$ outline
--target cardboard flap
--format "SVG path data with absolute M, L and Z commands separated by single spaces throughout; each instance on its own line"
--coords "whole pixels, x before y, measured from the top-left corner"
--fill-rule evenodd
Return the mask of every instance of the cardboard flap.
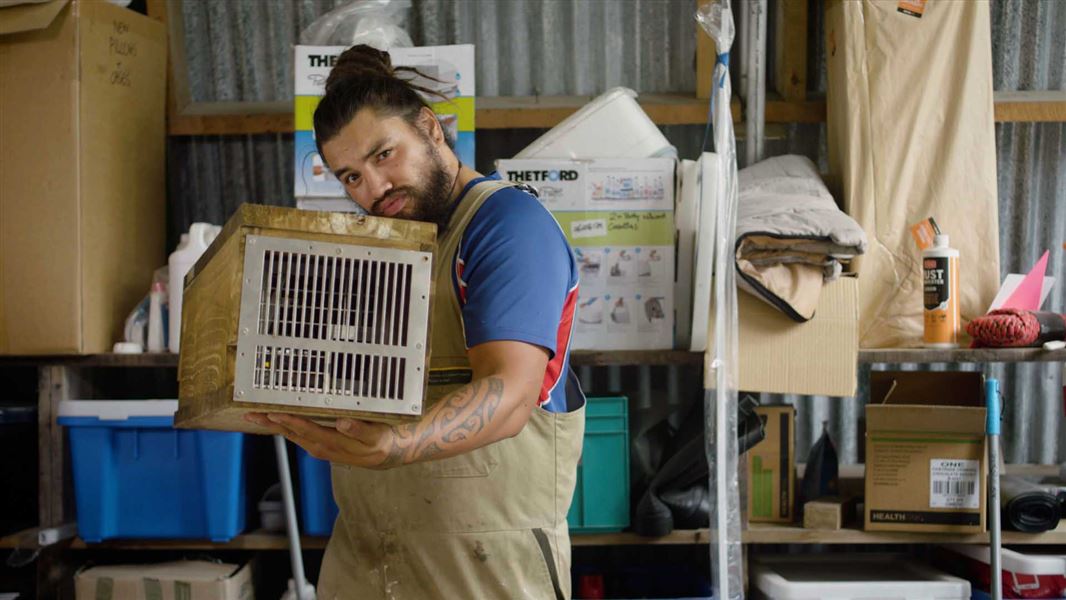
M 853 396 L 857 385 L 858 333 L 858 283 L 854 277 L 843 277 L 824 284 L 815 316 L 807 323 L 797 323 L 775 308 L 747 293 L 738 293 L 738 328 L 739 389 L 743 391 L 842 397 Z M 711 366 L 714 359 L 713 347 L 715 319 L 712 311 L 708 324 L 708 351 L 706 355 L 704 376 L 706 381 L 714 381 L 714 371 Z
M 985 415 L 986 411 L 984 407 L 968 406 L 896 405 L 866 405 L 866 426 L 868 435 L 885 432 L 933 435 L 942 436 L 946 434 L 959 435 L 979 440 L 984 440 Z
M 32 31 L 46 28 L 56 17 L 69 0 L 51 0 L 41 3 L 33 2 L 0 8 L 0 35 Z
M 980 407 L 984 407 L 983 390 L 983 375 L 977 372 L 903 372 L 884 371 L 870 373 L 870 404 Z

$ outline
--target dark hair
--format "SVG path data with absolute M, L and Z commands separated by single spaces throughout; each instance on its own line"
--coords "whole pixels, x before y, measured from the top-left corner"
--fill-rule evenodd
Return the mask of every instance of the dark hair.
M 322 145 L 331 139 L 352 120 L 360 109 L 368 107 L 385 116 L 400 116 L 414 126 L 423 107 L 429 107 L 423 95 L 440 96 L 440 93 L 413 83 L 414 78 L 434 79 L 410 67 L 393 67 L 389 53 L 366 45 L 357 45 L 346 50 L 339 56 L 326 81 L 326 93 L 314 112 L 313 123 L 318 151 L 322 155 Z

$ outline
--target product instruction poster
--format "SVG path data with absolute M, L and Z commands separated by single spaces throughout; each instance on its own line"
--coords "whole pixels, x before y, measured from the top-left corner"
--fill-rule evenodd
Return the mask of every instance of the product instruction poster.
M 469 166 L 475 165 L 475 49 L 472 44 L 405 48 L 393 48 L 389 52 L 394 67 L 404 66 L 413 67 L 431 79 L 417 79 L 412 82 L 439 93 L 427 99 L 436 113 L 446 136 L 454 142 L 454 149 L 460 161 Z M 348 48 L 344 46 L 310 46 L 296 45 L 294 49 L 295 92 L 294 101 L 294 144 L 295 172 L 294 193 L 297 198 L 346 198 L 345 190 L 332 174 L 317 150 L 313 129 L 313 114 L 325 92 L 326 80 L 339 55 Z
M 538 191 L 541 202 L 552 212 L 573 247 L 578 264 L 580 281 L 578 306 L 574 330 L 573 349 L 582 350 L 673 349 L 674 330 L 674 198 L 676 162 L 672 159 L 602 159 L 587 161 L 536 159 L 499 160 L 498 169 L 502 178 L 530 185 Z

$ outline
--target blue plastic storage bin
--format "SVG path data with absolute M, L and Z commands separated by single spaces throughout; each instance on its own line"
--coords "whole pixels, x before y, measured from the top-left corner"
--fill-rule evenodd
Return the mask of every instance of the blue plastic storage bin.
M 245 478 L 243 466 L 244 434 L 212 431 L 180 430 L 173 428 L 173 414 L 177 407 L 176 400 L 116 401 L 71 400 L 60 403 L 58 424 L 68 426 L 79 534 L 87 543 L 116 538 L 205 538 L 215 541 L 228 541 L 245 528 Z
M 587 398 L 585 434 L 581 461 L 578 466 L 576 486 L 572 503 L 567 519 L 570 530 L 577 533 L 610 532 L 620 531 L 630 525 L 628 409 L 626 397 Z
M 297 448 L 297 460 L 299 472 L 300 508 L 300 522 L 303 532 L 308 535 L 321 536 L 328 536 L 332 534 L 334 523 L 339 512 L 332 493 L 331 474 L 330 463 L 313 457 L 301 448 Z

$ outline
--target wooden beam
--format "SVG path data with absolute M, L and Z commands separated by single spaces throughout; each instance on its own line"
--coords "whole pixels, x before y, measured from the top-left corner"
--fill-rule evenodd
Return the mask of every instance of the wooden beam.
M 57 424 L 59 402 L 75 397 L 78 393 L 80 379 L 76 368 L 59 365 L 44 365 L 38 368 L 38 520 L 41 527 L 58 526 L 73 516 L 73 491 L 66 486 L 70 480 L 70 467 L 65 460 L 67 455 L 63 428 Z
M 808 0 L 777 0 L 774 17 L 775 37 L 775 89 L 781 97 L 789 101 L 803 101 L 806 97 L 807 75 L 808 12 Z
M 199 103 L 188 105 L 182 114 L 172 113 L 168 125 L 168 134 L 176 136 L 203 135 L 234 135 L 288 133 L 293 132 L 293 110 L 291 102 L 258 103 L 235 102 Z M 546 128 L 554 126 L 592 100 L 592 96 L 500 96 L 496 97 L 479 97 L 476 102 L 476 122 L 478 130 L 497 129 Z M 996 92 L 995 122 L 1066 122 L 1066 92 L 1046 92 Z M 660 125 L 703 124 L 707 121 L 708 101 L 684 94 L 643 94 L 637 99 L 652 120 Z M 826 105 L 824 100 L 791 101 L 779 98 L 769 98 L 766 103 L 766 123 L 820 123 L 826 121 Z M 732 106 L 734 120 L 739 121 L 741 113 L 739 100 L 734 96 Z
M 1007 91 L 995 92 L 995 122 L 1066 122 L 1066 91 Z

